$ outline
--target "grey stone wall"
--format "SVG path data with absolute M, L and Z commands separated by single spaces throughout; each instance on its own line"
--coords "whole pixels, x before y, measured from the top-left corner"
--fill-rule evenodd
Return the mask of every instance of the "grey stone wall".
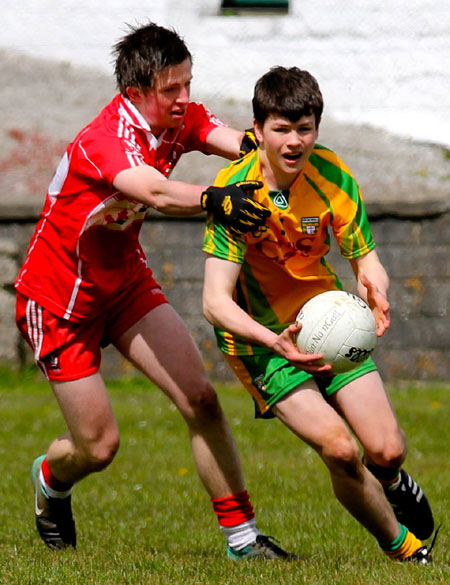
M 447 381 L 450 375 L 450 216 L 447 200 L 436 204 L 368 204 L 368 211 L 378 248 L 378 253 L 390 274 L 391 282 L 390 294 L 392 323 L 391 329 L 379 342 L 374 355 L 385 380 L 430 380 Z M 168 298 L 185 320 L 202 353 L 207 370 L 214 380 L 234 380 L 233 376 L 216 348 L 212 328 L 204 319 L 201 312 L 201 295 L 204 257 L 201 248 L 204 222 L 200 219 L 183 220 L 153 217 L 144 224 L 141 240 L 152 267 Z M 14 323 L 14 298 L 13 283 L 37 219 L 36 210 L 28 206 L 14 212 L 9 208 L 0 209 L 0 284 L 0 362 L 17 368 L 32 361 L 31 353 L 21 340 Z M 119 377 L 134 374 L 134 370 L 111 347 L 104 351 L 103 372 L 108 377 Z M 331 259 L 346 288 L 354 291 L 354 279 L 348 263 L 341 259 L 336 250 L 332 250 Z

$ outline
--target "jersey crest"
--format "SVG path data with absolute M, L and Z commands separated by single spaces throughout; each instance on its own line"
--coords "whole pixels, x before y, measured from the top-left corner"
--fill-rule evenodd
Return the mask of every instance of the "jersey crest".
M 317 233 L 320 223 L 319 217 L 302 217 L 301 220 L 301 226 L 302 232 L 309 235 L 313 235 Z

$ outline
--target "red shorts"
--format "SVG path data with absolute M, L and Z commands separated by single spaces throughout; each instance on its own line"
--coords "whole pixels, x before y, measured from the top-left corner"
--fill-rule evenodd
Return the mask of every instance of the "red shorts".
M 22 335 L 32 349 L 37 363 L 47 378 L 54 381 L 67 381 L 76 380 L 93 374 L 98 370 L 101 360 L 101 349 L 118 338 L 150 311 L 160 305 L 168 302 L 159 285 L 152 277 L 148 277 L 130 287 L 116 298 L 104 312 L 91 318 L 87 317 L 82 321 L 70 321 L 54 315 L 45 308 L 18 292 L 16 308 L 16 323 Z

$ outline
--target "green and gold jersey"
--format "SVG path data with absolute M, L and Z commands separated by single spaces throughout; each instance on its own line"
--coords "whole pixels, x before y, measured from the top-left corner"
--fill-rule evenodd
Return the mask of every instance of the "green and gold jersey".
M 330 290 L 342 288 L 340 281 L 325 257 L 330 248 L 330 234 L 334 235 L 344 259 L 352 259 L 366 254 L 375 247 L 359 187 L 351 172 L 336 154 L 329 149 L 316 145 L 311 156 L 289 191 L 269 191 L 264 181 L 259 162 L 259 149 L 221 169 L 214 185 L 223 186 L 243 180 L 255 180 L 264 182 L 264 187 L 254 193 L 254 197 L 271 210 L 271 216 L 267 223 L 267 231 L 257 236 L 246 234 L 239 238 L 208 216 L 203 249 L 207 253 L 242 265 L 233 300 L 254 319 L 277 333 L 294 321 L 300 307 L 314 295 Z M 266 348 L 250 344 L 223 331 L 215 329 L 220 350 L 231 355 L 253 355 L 269 352 Z

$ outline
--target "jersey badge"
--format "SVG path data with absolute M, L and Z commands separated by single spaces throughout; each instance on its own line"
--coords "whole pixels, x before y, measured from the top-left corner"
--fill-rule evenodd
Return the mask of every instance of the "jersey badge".
M 320 225 L 320 222 L 319 217 L 302 217 L 301 220 L 301 225 L 302 233 L 310 235 L 312 235 L 316 234 Z

